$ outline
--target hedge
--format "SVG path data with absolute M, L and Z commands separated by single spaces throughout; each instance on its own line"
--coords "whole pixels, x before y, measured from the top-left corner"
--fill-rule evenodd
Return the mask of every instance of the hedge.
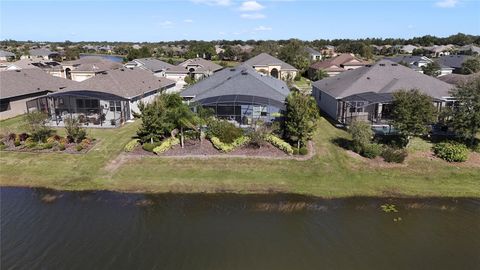
M 221 142 L 219 138 L 212 136 L 210 139 L 214 147 L 222 152 L 223 152 L 227 153 L 232 151 L 238 147 L 242 146 L 249 142 L 250 138 L 246 136 L 242 136 L 236 139 L 231 143 L 229 144 Z
M 433 148 L 434 154 L 438 157 L 443 159 L 449 162 L 463 162 L 467 160 L 468 158 L 469 149 L 463 144 L 458 143 L 454 142 L 443 142 L 436 144 Z
M 275 136 L 275 135 L 270 134 L 265 136 L 265 140 L 270 143 L 274 146 L 285 152 L 290 155 L 294 154 L 294 150 L 292 146 L 283 140 Z
M 180 144 L 180 140 L 179 139 L 174 137 L 170 137 L 170 138 L 165 139 L 161 144 L 153 149 L 153 152 L 158 155 L 170 149 L 174 146 Z

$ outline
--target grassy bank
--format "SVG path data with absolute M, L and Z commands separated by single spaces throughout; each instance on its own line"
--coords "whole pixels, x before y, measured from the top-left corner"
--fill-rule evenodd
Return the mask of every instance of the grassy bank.
M 323 118 L 314 139 L 317 155 L 308 161 L 285 160 L 268 160 L 233 158 L 193 159 L 182 159 L 151 157 L 131 158 L 122 160 L 122 148 L 135 133 L 139 123 L 135 122 L 118 129 L 89 129 L 90 134 L 100 140 L 88 154 L 80 155 L 56 153 L 24 153 L 0 152 L 0 180 L 2 186 L 31 186 L 70 190 L 104 189 L 117 191 L 150 192 L 225 192 L 256 193 L 278 191 L 329 197 L 362 196 L 425 196 L 480 197 L 480 184 L 479 167 L 452 164 L 436 159 L 430 159 L 412 154 L 404 165 L 394 166 L 376 166 L 363 159 L 353 156 L 332 142 L 337 137 L 349 137 L 346 132 L 335 128 Z M 13 131 L 20 131 L 21 117 L 0 122 L 0 132 Z M 419 151 L 418 142 L 410 152 Z

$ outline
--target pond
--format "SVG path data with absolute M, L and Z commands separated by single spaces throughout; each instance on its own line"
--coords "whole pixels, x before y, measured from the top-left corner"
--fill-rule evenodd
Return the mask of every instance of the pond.
M 477 269 L 480 264 L 480 199 L 387 199 L 365 198 L 334 199 L 330 200 L 284 194 L 270 195 L 247 195 L 163 194 L 157 195 L 104 192 L 59 192 L 45 189 L 1 188 L 1 269 L 381 269 Z M 399 212 L 384 212 L 381 206 L 386 204 Z
M 98 57 L 100 57 L 110 61 L 122 63 L 123 61 L 123 57 L 119 56 L 112 55 L 94 54 L 80 54 L 80 58 L 93 56 Z

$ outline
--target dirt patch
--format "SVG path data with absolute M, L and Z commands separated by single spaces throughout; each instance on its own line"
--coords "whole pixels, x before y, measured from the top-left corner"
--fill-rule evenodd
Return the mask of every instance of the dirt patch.
M 104 171 L 105 170 L 111 174 L 112 173 L 119 169 L 123 164 L 130 160 L 139 159 L 140 157 L 141 156 L 133 155 L 127 155 L 124 153 L 122 153 L 119 155 L 114 159 L 107 163 L 108 164 L 104 167 Z M 143 151 L 147 153 L 149 153 L 148 152 L 141 149 Z

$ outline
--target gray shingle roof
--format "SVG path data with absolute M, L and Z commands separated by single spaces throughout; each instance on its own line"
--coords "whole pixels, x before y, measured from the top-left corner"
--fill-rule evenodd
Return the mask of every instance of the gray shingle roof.
M 313 55 L 321 55 L 321 53 L 314 49 L 310 47 L 305 47 L 305 51 L 310 54 Z
M 83 72 L 87 71 L 94 72 L 99 72 L 111 70 L 120 68 L 123 64 L 116 62 L 100 57 L 92 56 L 84 57 L 77 60 L 72 61 L 68 61 L 62 62 L 62 66 L 67 66 L 71 65 L 75 68 L 71 72 L 76 72 L 80 71 Z
M 149 70 L 153 72 L 157 72 L 168 69 L 169 68 L 171 68 L 175 65 L 172 65 L 163 61 L 153 58 L 143 58 L 139 59 L 135 59 L 131 62 L 137 62 L 141 64 L 142 65 L 141 68 L 144 68 Z
M 244 62 L 246 64 L 253 67 L 262 66 L 278 65 L 282 68 L 280 69 L 291 70 L 297 70 L 296 68 L 289 64 L 270 55 L 266 53 L 262 53 L 258 55 L 252 58 L 251 58 Z
M 160 78 L 155 76 L 150 72 L 146 70 L 135 68 L 132 69 L 122 68 L 120 69 L 110 70 L 97 74 L 96 76 L 83 81 L 71 87 L 61 90 L 64 91 L 71 91 L 86 90 L 102 92 L 112 94 L 129 99 L 142 95 L 146 93 L 166 87 L 175 85 L 175 82 L 166 78 Z
M 32 56 L 48 56 L 56 54 L 59 54 L 56 52 L 50 51 L 49 49 L 41 48 L 37 49 L 33 49 L 29 50 L 29 54 Z
M 2 99 L 48 91 L 54 92 L 66 87 L 78 84 L 77 82 L 53 76 L 39 69 L 24 69 L 20 70 L 16 70 L 0 72 L 0 98 Z
M 373 65 L 369 65 L 353 70 L 346 71 L 334 77 L 327 78 L 314 82 L 313 86 L 326 93 L 336 98 L 341 98 L 356 94 L 367 92 L 384 93 L 391 93 L 401 89 L 418 89 L 422 92 L 431 96 L 431 97 L 439 99 L 450 96 L 449 92 L 453 86 L 430 76 L 425 75 L 406 67 L 387 60 L 382 60 Z
M 266 98 L 277 101 L 283 104 L 290 91 L 287 85 L 282 81 L 269 76 L 262 75 L 249 66 L 244 64 L 243 64 L 233 68 L 225 69 L 185 89 L 181 94 L 184 97 L 194 97 L 193 102 L 212 97 L 232 95 L 254 96 Z
M 480 47 L 476 46 L 472 44 L 468 45 L 466 45 L 460 48 L 459 51 L 466 52 L 466 51 L 470 51 L 475 53 L 480 54 Z
M 470 56 L 464 55 L 448 55 L 446 56 L 441 56 L 441 57 L 437 59 L 437 61 L 439 64 L 453 68 L 461 68 L 463 63 L 467 60 L 474 57 Z
M 8 51 L 0 50 L 0 57 L 15 57 L 15 54 Z

